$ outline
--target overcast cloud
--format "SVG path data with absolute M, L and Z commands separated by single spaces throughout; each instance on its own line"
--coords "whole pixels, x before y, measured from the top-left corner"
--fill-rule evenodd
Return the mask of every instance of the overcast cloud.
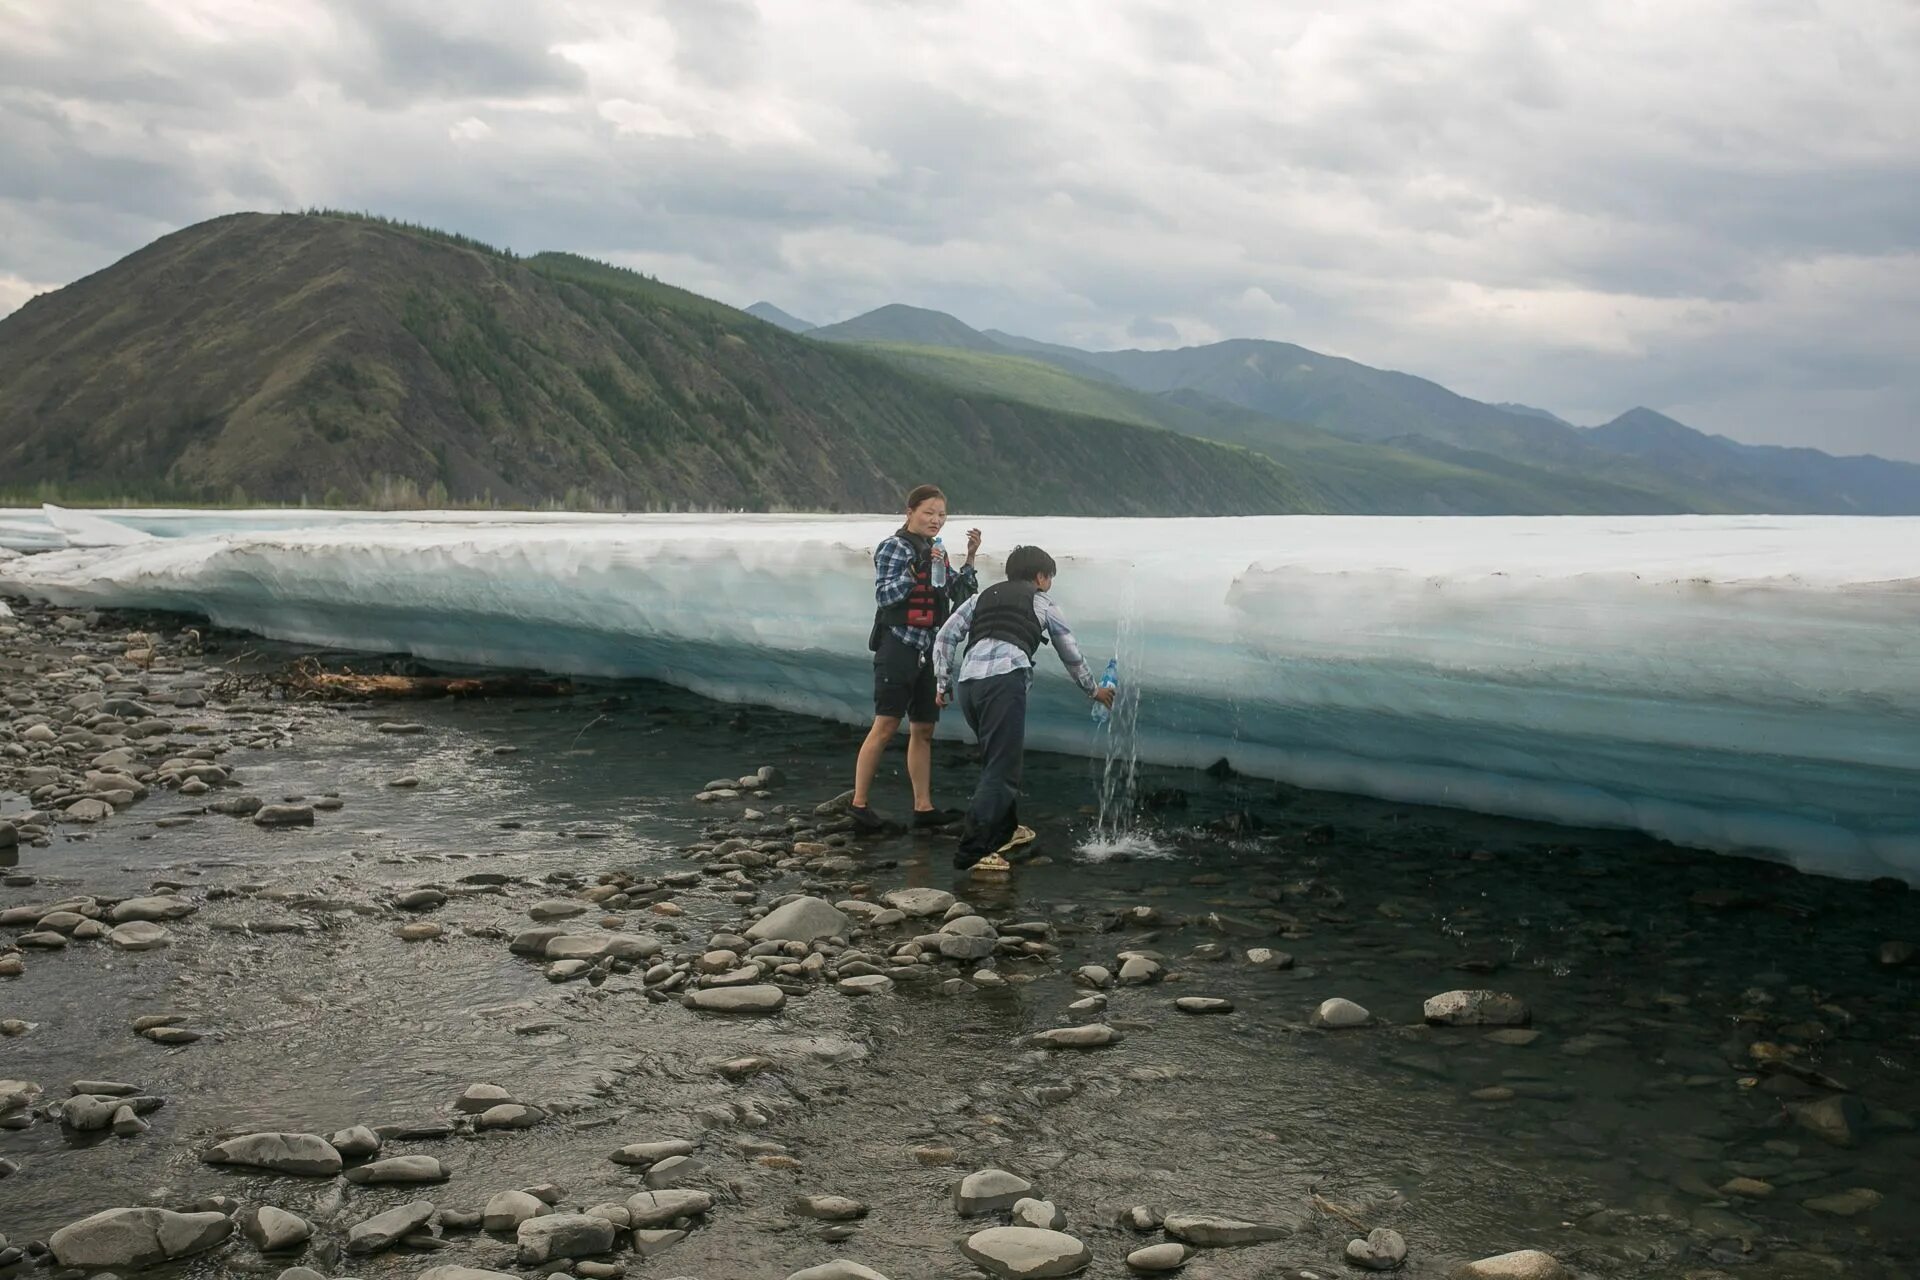
M 1714 0 L 1570 6 L 1560 0 L 1352 0 L 1338 5 L 1128 0 L 462 0 L 0 0 L 0 314 L 191 222 L 233 210 L 339 205 L 424 221 L 524 251 L 563 247 L 633 266 L 738 305 L 762 298 L 821 322 L 896 300 L 951 311 L 970 323 L 1088 347 L 1189 345 L 1234 336 L 1269 337 L 1427 376 L 1485 400 L 1521 400 L 1591 423 L 1641 403 L 1738 438 L 1920 459 L 1920 9 L 1912 0 Z

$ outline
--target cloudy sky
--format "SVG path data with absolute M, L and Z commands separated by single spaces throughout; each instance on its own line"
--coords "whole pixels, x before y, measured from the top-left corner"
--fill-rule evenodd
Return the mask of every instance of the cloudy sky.
M 344 206 L 420 220 L 523 250 L 566 248 L 627 264 L 738 305 L 764 298 L 820 322 L 897 300 L 950 311 L 971 323 L 1089 347 L 1191 345 L 1231 336 L 1270 337 L 1428 376 L 1480 399 L 1527 401 L 1589 423 L 1642 403 L 1735 438 L 1920 459 L 1920 10 L 1913 0 L 1676 0 L 1582 5 L 1556 0 L 1353 0 L 1317 5 L 1265 0 L 461 0 L 0 0 L 0 314 L 183 225 L 230 210 Z

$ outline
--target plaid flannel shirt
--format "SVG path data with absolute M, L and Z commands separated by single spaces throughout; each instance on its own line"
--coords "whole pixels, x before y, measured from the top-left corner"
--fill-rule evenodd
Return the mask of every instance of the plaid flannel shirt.
M 875 597 L 877 606 L 884 608 L 903 602 L 915 586 L 913 547 L 903 538 L 895 534 L 879 544 L 874 554 L 876 584 Z M 977 587 L 977 575 L 974 566 L 965 565 L 950 569 L 945 589 L 950 607 L 955 607 L 972 597 Z M 893 624 L 889 629 L 894 636 L 905 644 L 924 651 L 931 650 L 934 640 L 934 630 Z

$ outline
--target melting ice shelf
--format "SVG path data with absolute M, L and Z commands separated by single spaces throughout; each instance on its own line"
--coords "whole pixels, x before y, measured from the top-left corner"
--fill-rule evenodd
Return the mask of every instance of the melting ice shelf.
M 998 577 L 998 556 L 1020 542 L 1044 545 L 1061 564 L 1055 593 L 1089 653 L 1113 652 L 1122 598 L 1137 602 L 1140 753 L 1150 761 L 1203 765 L 1224 757 L 1239 771 L 1308 786 L 1573 823 L 1638 829 L 1690 845 L 1784 857 L 1809 870 L 1920 881 L 1920 520 L 1820 517 L 1458 519 L 1299 517 L 1193 520 L 985 519 L 984 579 Z M 711 696 L 861 722 L 870 715 L 866 635 L 871 613 L 870 555 L 892 518 L 384 516 L 324 512 L 51 514 L 0 511 L 0 544 L 89 544 L 0 562 L 0 590 L 64 604 L 182 609 L 268 636 L 466 662 L 667 680 Z M 1083 696 L 1044 664 L 1036 681 L 1030 742 L 1082 754 L 1098 750 Z

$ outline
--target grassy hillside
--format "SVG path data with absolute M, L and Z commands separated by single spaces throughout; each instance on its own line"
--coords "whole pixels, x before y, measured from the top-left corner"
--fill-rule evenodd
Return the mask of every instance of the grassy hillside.
M 897 368 L 871 353 L 812 342 L 680 288 L 566 254 L 520 259 L 459 238 L 366 218 L 310 214 L 228 216 L 168 236 L 110 268 L 32 302 L 0 323 L 0 487 L 23 497 L 140 497 L 163 501 L 483 502 L 625 507 L 892 509 L 908 485 L 931 478 L 947 487 L 957 509 L 1011 513 L 1226 514 L 1296 511 L 1311 505 L 1305 489 L 1267 458 L 1150 427 L 1035 406 L 1010 397 L 966 393 Z

